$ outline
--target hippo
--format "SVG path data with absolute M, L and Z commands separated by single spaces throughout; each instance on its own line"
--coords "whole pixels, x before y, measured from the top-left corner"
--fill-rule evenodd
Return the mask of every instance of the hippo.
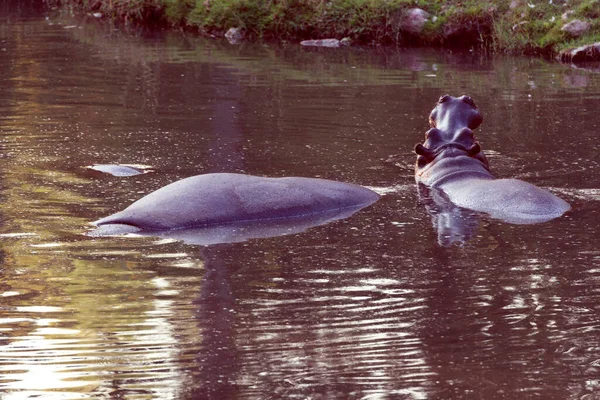
M 425 143 L 415 145 L 414 151 L 417 155 L 415 170 L 416 182 L 434 190 L 439 190 L 456 206 L 475 211 L 485 213 L 492 217 L 509 223 L 522 224 L 545 222 L 561 216 L 570 209 L 570 205 L 550 192 L 518 179 L 496 179 L 490 171 L 489 164 L 479 144 L 475 139 L 473 131 L 481 125 L 483 119 L 471 97 L 467 96 L 455 97 L 444 95 L 439 100 L 429 116 L 430 129 L 425 134 Z
M 206 234 L 214 239 L 198 239 L 196 243 L 239 241 L 254 237 L 277 236 L 277 232 L 294 233 L 294 224 L 298 225 L 300 230 L 336 219 L 344 218 L 378 200 L 380 195 L 369 189 L 358 185 L 316 178 L 290 177 L 274 178 L 232 173 L 211 173 L 186 178 L 167 185 L 143 197 L 121 211 L 93 222 L 101 231 L 93 236 L 139 232 L 161 232 L 184 229 L 189 231 L 181 237 Z M 233 229 L 213 229 L 225 225 Z M 260 223 L 249 231 L 248 225 Z M 240 235 L 240 228 L 246 232 Z
M 94 165 L 83 167 L 90 171 L 95 171 L 111 175 L 118 177 L 125 177 L 134 176 L 147 173 L 152 172 L 152 167 L 141 165 L 119 164 L 92 164 Z

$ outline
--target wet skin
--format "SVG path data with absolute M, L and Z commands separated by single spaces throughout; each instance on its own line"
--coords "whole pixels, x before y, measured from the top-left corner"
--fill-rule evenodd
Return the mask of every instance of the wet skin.
M 454 97 L 446 95 L 441 97 L 429 117 L 430 128 L 425 135 L 425 143 L 416 145 L 415 150 L 418 156 L 416 170 L 417 180 L 421 181 L 429 186 L 434 186 L 444 171 L 434 167 L 446 162 L 444 170 L 452 172 L 457 172 L 466 166 L 468 170 L 476 171 L 482 175 L 488 175 L 493 178 L 489 171 L 489 164 L 478 143 L 475 139 L 473 130 L 479 126 L 483 120 L 472 99 L 468 96 Z
M 102 228 L 108 234 L 114 234 L 140 231 L 162 231 L 221 226 L 241 223 L 262 222 L 261 227 L 255 232 L 257 237 L 271 236 L 268 232 L 281 230 L 287 233 L 294 224 L 305 228 L 348 216 L 360 209 L 375 202 L 379 197 L 376 193 L 362 186 L 322 179 L 294 177 L 272 178 L 230 173 L 213 173 L 186 178 L 172 183 L 153 192 L 138 200 L 122 211 L 96 221 L 93 224 Z M 241 241 L 232 231 L 227 238 L 220 237 L 214 240 L 221 242 Z M 216 235 L 213 229 L 209 235 Z M 288 224 L 285 220 L 294 220 Z M 219 231 L 219 235 L 223 236 L 223 232 Z
M 415 176 L 417 182 L 444 192 L 451 202 L 460 207 L 486 213 L 493 217 L 514 223 L 534 223 L 547 221 L 560 216 L 571 208 L 566 202 L 549 192 L 523 181 L 515 179 L 497 179 L 490 173 L 488 161 L 475 138 L 473 131 L 484 121 L 473 100 L 469 96 L 454 97 L 446 95 L 441 97 L 429 117 L 431 129 L 425 133 L 425 143 L 414 146 L 417 157 Z

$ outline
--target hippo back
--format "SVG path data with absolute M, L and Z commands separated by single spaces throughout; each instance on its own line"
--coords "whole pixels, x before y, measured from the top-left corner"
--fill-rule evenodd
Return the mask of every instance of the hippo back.
M 545 222 L 561 216 L 570 209 L 570 204 L 548 191 L 526 182 L 516 179 L 489 179 L 467 178 L 460 180 L 451 180 L 439 186 L 446 194 L 452 203 L 463 208 L 486 213 L 492 217 L 506 222 L 518 224 L 528 224 Z
M 329 211 L 369 205 L 378 199 L 378 194 L 368 189 L 357 185 L 321 179 L 293 177 L 279 178 L 267 178 L 240 174 L 216 173 L 195 176 L 180 180 L 155 191 L 135 202 L 124 210 L 95 222 L 94 225 L 115 224 L 124 224 L 150 230 L 164 230 L 220 224 L 235 222 L 286 218 L 321 213 Z

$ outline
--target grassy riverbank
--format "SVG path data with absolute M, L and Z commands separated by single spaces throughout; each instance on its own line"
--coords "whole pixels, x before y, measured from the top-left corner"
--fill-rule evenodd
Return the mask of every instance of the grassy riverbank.
M 417 0 L 57 0 L 64 6 L 78 8 L 102 18 L 110 18 L 129 24 L 165 25 L 221 37 L 229 28 L 240 28 L 248 39 L 256 39 L 297 41 L 306 39 L 339 38 L 347 37 L 357 44 L 408 44 L 446 46 L 480 47 L 497 52 L 553 55 L 566 48 L 600 41 L 600 0 L 514 0 L 490 1 L 467 0 L 463 1 Z M 418 32 L 407 28 L 406 14 L 408 10 L 417 7 L 428 13 L 427 19 Z M 563 31 L 562 27 L 574 19 L 589 24 L 587 31 L 577 36 Z

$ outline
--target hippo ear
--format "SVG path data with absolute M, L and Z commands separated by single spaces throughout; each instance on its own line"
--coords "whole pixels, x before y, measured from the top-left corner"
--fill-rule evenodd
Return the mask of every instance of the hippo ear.
M 464 96 L 461 96 L 462 101 L 471 106 L 475 109 L 477 109 L 477 107 L 474 101 L 471 97 L 467 95 L 462 95 Z
M 468 154 L 470 157 L 474 157 L 475 156 L 481 152 L 481 148 L 478 142 L 475 142 L 468 150 Z
M 447 94 L 446 94 L 444 95 L 443 95 L 439 98 L 438 103 L 439 104 L 443 103 L 451 99 L 451 96 Z
M 417 144 L 414 149 L 414 152 L 418 155 L 420 155 L 426 158 L 428 162 L 432 160 L 434 158 L 433 156 L 433 152 L 430 150 L 426 148 L 421 144 Z

